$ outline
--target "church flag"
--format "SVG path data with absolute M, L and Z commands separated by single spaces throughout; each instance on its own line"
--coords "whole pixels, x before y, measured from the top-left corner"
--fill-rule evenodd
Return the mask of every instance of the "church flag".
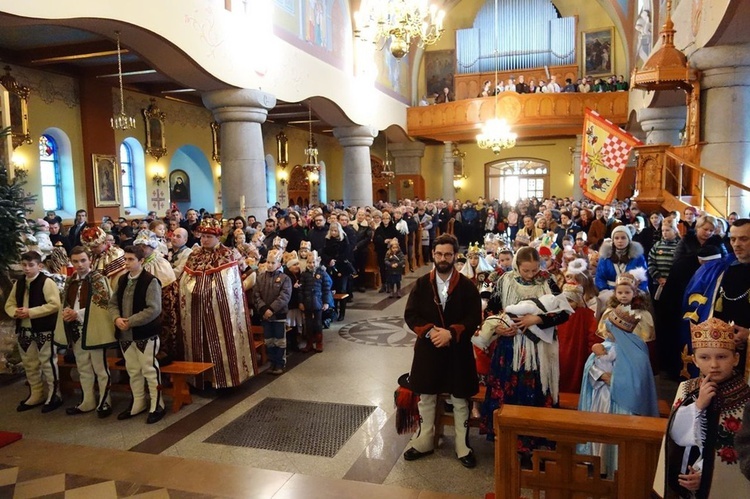
M 585 196 L 600 204 L 609 204 L 615 196 L 616 190 L 629 159 L 630 152 L 634 146 L 642 144 L 638 139 L 602 117 L 596 112 L 588 108 L 585 112 L 584 127 L 584 137 L 582 148 L 580 178 L 580 184 Z

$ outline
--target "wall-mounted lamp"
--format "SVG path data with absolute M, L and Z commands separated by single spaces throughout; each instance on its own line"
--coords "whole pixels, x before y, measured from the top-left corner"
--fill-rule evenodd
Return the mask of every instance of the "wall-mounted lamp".
M 286 172 L 282 171 L 278 173 L 278 175 L 279 181 L 282 186 L 286 186 L 288 182 L 288 175 Z
M 282 130 L 276 135 L 277 155 L 277 163 L 283 170 L 288 164 L 288 139 L 283 130 Z
M 152 178 L 153 182 L 158 186 L 159 186 L 166 181 L 164 174 L 162 174 L 160 170 L 157 170 L 154 174 Z
M 20 179 L 25 179 L 28 174 L 28 170 L 25 163 L 24 158 L 16 153 L 12 154 L 11 162 L 13 169 L 14 175 Z
M 308 175 L 308 179 L 312 185 L 316 185 L 319 183 L 320 177 L 318 173 L 316 172 L 310 172 Z
M 454 191 L 457 193 L 461 190 L 462 186 L 462 179 L 464 178 L 454 178 L 453 184 L 454 188 Z

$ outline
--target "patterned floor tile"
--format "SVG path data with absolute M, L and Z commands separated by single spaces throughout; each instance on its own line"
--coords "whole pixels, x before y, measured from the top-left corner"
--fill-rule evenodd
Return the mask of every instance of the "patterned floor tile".
M 65 499 L 87 499 L 91 498 L 102 499 L 117 499 L 118 497 L 114 481 L 107 481 L 99 483 L 73 489 L 66 490 Z
M 58 493 L 65 491 L 65 474 L 58 474 L 56 475 L 48 476 L 27 481 L 21 481 L 20 477 L 15 489 L 14 499 L 23 499 L 38 498 L 46 495 Z

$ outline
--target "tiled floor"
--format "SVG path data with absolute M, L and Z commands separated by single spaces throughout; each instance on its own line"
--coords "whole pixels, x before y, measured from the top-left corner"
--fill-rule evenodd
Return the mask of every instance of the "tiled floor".
M 400 324 L 407 297 L 395 300 L 373 291 L 357 295 L 347 311 L 347 320 L 325 331 L 325 352 L 317 354 L 291 354 L 286 374 L 276 378 L 262 373 L 241 387 L 219 394 L 210 392 L 194 395 L 194 403 L 154 425 L 146 425 L 144 417 L 126 421 L 98 420 L 95 415 L 67 416 L 60 410 L 44 415 L 36 411 L 16 413 L 15 404 L 27 393 L 22 381 L 0 388 L 0 429 L 24 433 L 24 440 L 0 449 L 0 479 L 0 497 L 36 497 L 47 494 L 59 497 L 111 497 L 146 494 L 138 497 L 405 497 L 482 497 L 493 488 L 493 446 L 472 430 L 472 442 L 480 464 L 473 470 L 464 469 L 454 456 L 451 427 L 435 455 L 408 464 L 401 456 L 410 437 L 395 434 L 393 394 L 398 376 L 410 369 L 413 335 Z M 206 443 L 206 439 L 267 397 L 375 406 L 375 410 L 332 458 Z M 405 276 L 402 293 L 406 296 L 416 274 Z M 116 399 L 115 414 L 127 404 L 121 394 Z

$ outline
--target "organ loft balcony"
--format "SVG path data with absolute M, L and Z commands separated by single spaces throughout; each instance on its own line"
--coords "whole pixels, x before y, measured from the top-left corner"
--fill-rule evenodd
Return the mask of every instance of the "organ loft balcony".
M 518 94 L 514 92 L 502 92 L 497 97 L 497 117 L 506 119 L 514 132 L 521 138 L 527 139 L 572 136 L 583 133 L 584 112 L 587 107 L 596 111 L 603 117 L 622 127 L 628 120 L 628 91 L 598 93 L 553 93 Z M 451 141 L 473 141 L 481 129 L 482 124 L 495 116 L 495 97 L 465 99 L 447 103 L 407 108 L 407 133 L 412 137 L 420 139 L 430 139 L 442 142 Z

